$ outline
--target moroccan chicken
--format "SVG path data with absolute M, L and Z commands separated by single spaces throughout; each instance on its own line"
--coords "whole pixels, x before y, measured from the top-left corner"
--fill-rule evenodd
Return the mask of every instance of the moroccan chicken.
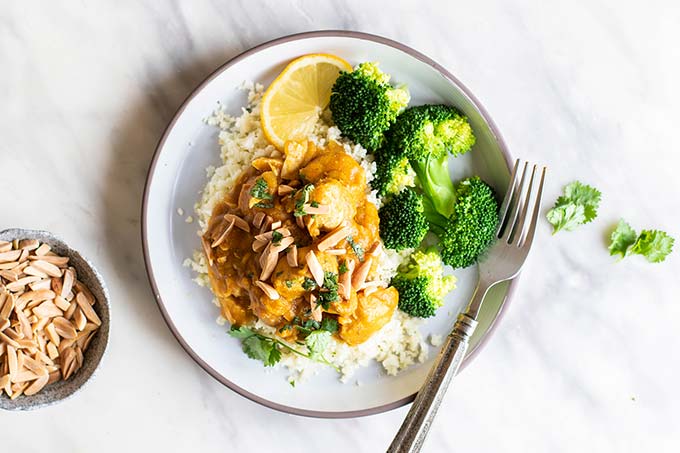
M 318 322 L 333 318 L 338 324 L 337 338 L 353 346 L 364 342 L 389 321 L 398 303 L 398 292 L 379 279 L 378 268 L 382 245 L 379 235 L 379 217 L 375 205 L 368 201 L 365 171 L 338 143 L 331 141 L 324 148 L 307 141 L 289 141 L 284 144 L 284 158 L 258 157 L 238 178 L 233 189 L 214 209 L 207 229 L 202 238 L 203 250 L 208 262 L 211 286 L 220 304 L 223 316 L 233 325 L 246 325 L 258 319 L 277 329 L 277 334 L 285 340 L 296 341 L 299 330 L 295 328 L 310 320 Z

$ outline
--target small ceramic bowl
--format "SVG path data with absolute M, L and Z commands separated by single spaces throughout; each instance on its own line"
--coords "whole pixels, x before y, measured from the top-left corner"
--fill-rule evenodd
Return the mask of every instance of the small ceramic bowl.
M 16 239 L 36 239 L 49 245 L 56 254 L 69 257 L 69 264 L 75 268 L 79 280 L 87 286 L 96 298 L 97 302 L 94 308 L 102 323 L 99 329 L 84 354 L 84 359 L 82 367 L 66 381 L 61 380 L 46 387 L 36 394 L 31 396 L 22 395 L 12 401 L 4 392 L 0 397 L 0 409 L 19 411 L 31 410 L 55 404 L 70 397 L 80 390 L 90 379 L 98 368 L 107 346 L 109 334 L 110 320 L 110 307 L 109 294 L 102 277 L 92 264 L 77 251 L 70 248 L 66 243 L 49 232 L 23 229 L 9 229 L 0 232 L 0 240 L 9 241 Z

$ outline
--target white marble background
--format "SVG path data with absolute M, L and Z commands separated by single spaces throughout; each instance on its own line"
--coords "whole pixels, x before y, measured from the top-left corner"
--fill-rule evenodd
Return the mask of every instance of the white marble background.
M 275 37 L 313 29 L 346 28 L 381 34 L 421 50 L 453 71 L 486 105 L 516 155 L 550 165 L 548 199 L 553 200 L 562 185 L 576 178 L 599 187 L 605 196 L 598 220 L 576 232 L 551 237 L 545 221 L 510 312 L 482 355 L 456 380 L 429 440 L 427 451 L 505 452 L 671 452 L 680 449 L 680 249 L 663 264 L 652 265 L 635 258 L 615 264 L 605 250 L 605 233 L 623 215 L 636 227 L 662 227 L 680 239 L 680 192 L 677 132 L 680 113 L 680 5 L 672 0 L 643 2 L 576 0 L 570 2 L 517 0 L 409 2 L 331 1 L 147 1 L 3 2 L 0 11 L 0 226 L 51 229 L 94 260 L 108 279 L 114 305 L 115 323 L 107 356 L 97 379 L 79 396 L 55 407 L 31 413 L 0 413 L 0 448 L 3 452 L 252 451 L 379 452 L 388 445 L 407 409 L 355 420 L 314 420 L 281 414 L 251 403 L 212 380 L 183 352 L 166 327 L 153 300 L 144 271 L 140 245 L 140 202 L 145 173 L 156 143 L 168 121 L 189 91 L 217 66 L 243 50 Z

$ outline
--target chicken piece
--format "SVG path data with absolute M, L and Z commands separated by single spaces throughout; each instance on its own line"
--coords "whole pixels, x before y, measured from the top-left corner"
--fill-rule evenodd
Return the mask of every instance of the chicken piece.
M 287 141 L 284 146 L 284 153 L 286 157 L 282 167 L 281 174 L 282 178 L 290 180 L 297 179 L 299 169 L 319 154 L 319 150 L 313 142 L 309 141 Z
M 372 335 L 390 321 L 398 302 L 398 293 L 396 289 L 392 287 L 381 288 L 367 295 L 363 292 L 357 294 L 358 302 L 356 311 L 347 319 L 339 320 L 345 322 L 340 324 L 339 334 L 342 339 L 350 345 L 356 345 L 365 342 Z
M 289 265 L 284 255 L 278 262 L 271 278 L 272 285 L 283 299 L 284 298 L 291 300 L 302 297 L 307 293 L 303 286 L 305 278 L 312 278 L 311 272 L 301 262 L 299 266 L 294 268 Z
M 249 303 L 247 299 L 243 299 L 231 296 L 217 296 L 220 303 L 222 316 L 226 319 L 233 325 L 245 325 L 251 322 L 254 318 L 253 313 L 249 310 L 248 305 Z
M 352 195 L 351 191 L 343 185 L 341 181 L 334 179 L 325 179 L 316 184 L 314 190 L 312 191 L 310 199 L 320 205 L 327 206 L 331 209 L 328 214 L 318 214 L 311 218 L 308 227 L 311 236 L 316 237 L 323 231 L 329 231 L 339 226 L 344 221 L 350 222 L 355 217 L 357 200 Z
M 356 292 L 351 291 L 349 300 L 340 299 L 339 301 L 331 303 L 328 312 L 334 314 L 338 314 L 340 323 L 347 318 L 347 322 L 350 322 L 349 317 L 354 313 L 357 308 L 358 304 L 358 300 Z
M 287 299 L 283 297 L 272 299 L 265 294 L 260 288 L 252 288 L 250 292 L 250 308 L 255 315 L 263 322 L 271 326 L 277 326 L 283 323 L 288 319 L 293 319 L 295 308 L 295 301 L 292 299 Z
M 337 180 L 350 191 L 354 200 L 361 200 L 365 197 L 366 185 L 366 181 L 364 169 L 348 154 L 343 151 L 329 151 L 318 156 L 312 160 L 304 167 L 300 171 L 300 178 L 305 182 L 316 183 L 328 178 L 332 178 Z

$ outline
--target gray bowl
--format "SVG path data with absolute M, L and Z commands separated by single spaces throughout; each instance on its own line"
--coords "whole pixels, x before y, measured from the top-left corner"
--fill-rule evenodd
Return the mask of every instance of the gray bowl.
M 13 401 L 3 393 L 0 397 L 0 409 L 19 411 L 33 410 L 60 402 L 72 396 L 88 382 L 98 368 L 107 346 L 109 334 L 110 318 L 110 305 L 109 294 L 102 277 L 92 264 L 77 251 L 70 248 L 65 242 L 46 231 L 42 231 L 19 229 L 9 229 L 0 232 L 0 240 L 9 241 L 16 239 L 36 239 L 49 245 L 56 254 L 70 257 L 69 264 L 75 268 L 79 279 L 89 288 L 97 300 L 94 308 L 102 322 L 100 327 L 84 354 L 83 366 L 67 381 L 62 380 L 51 384 L 35 395 L 31 396 L 20 396 Z

